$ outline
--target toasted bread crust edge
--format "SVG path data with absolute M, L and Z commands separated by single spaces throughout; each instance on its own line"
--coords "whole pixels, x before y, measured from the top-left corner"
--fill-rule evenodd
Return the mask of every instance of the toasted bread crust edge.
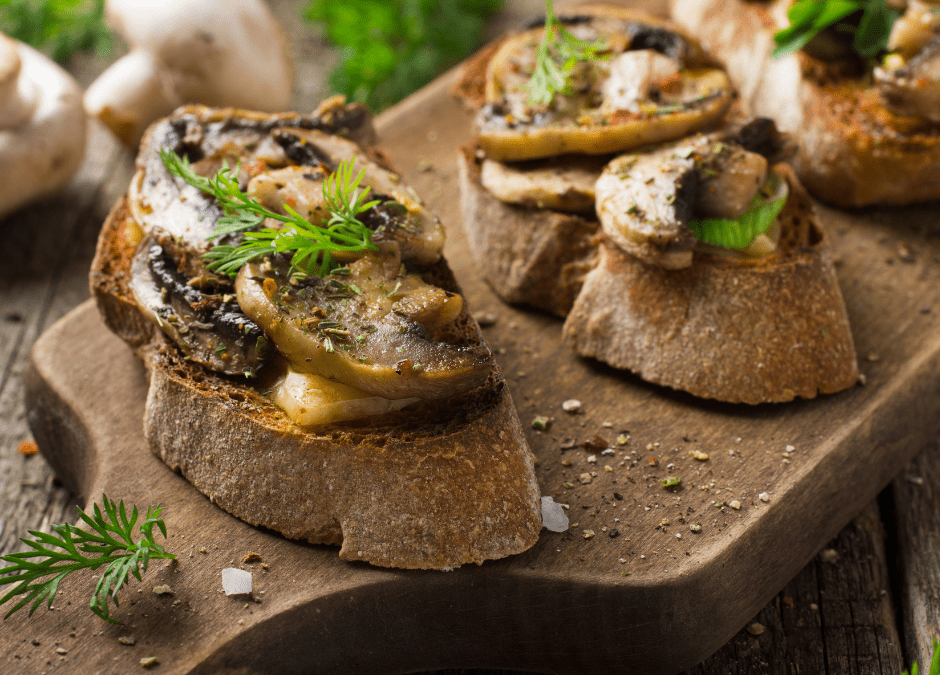
M 150 384 L 145 411 L 144 432 L 153 452 L 226 511 L 242 519 L 312 543 L 341 544 L 340 557 L 386 567 L 439 569 L 504 557 L 524 551 L 535 543 L 541 529 L 540 495 L 534 472 L 534 459 L 497 366 L 486 384 L 470 393 L 415 411 L 404 411 L 353 422 L 306 429 L 296 427 L 268 401 L 236 380 L 214 374 L 183 360 L 177 349 L 139 313 L 129 289 L 130 265 L 139 237 L 123 197 L 110 213 L 102 229 L 90 275 L 91 290 L 106 325 L 128 343 L 149 370 Z M 466 308 L 455 326 L 464 342 L 481 342 L 481 333 Z M 444 261 L 429 273 L 459 291 Z
M 597 249 L 594 239 L 600 229 L 599 221 L 572 214 L 504 203 L 492 195 L 480 182 L 480 166 L 476 158 L 477 145 L 471 144 L 461 149 L 457 157 L 461 209 L 463 226 L 475 264 L 489 284 L 504 301 L 515 304 L 524 304 L 565 317 L 581 289 L 586 274 L 594 266 Z
M 685 391 L 699 397 L 737 403 L 781 402 L 840 391 L 853 385 L 858 379 L 857 362 L 848 319 L 833 265 L 828 239 L 814 216 L 810 199 L 788 167 L 777 165 L 790 184 L 790 197 L 780 217 L 789 231 L 806 231 L 809 245 L 788 246 L 778 259 L 759 264 L 724 264 L 700 260 L 683 270 L 665 270 L 642 262 L 603 240 L 598 265 L 588 276 L 563 329 L 564 340 L 582 356 L 596 358 L 618 368 L 629 369 L 647 381 Z
M 737 0 L 669 0 L 672 18 L 697 36 L 721 61 L 753 114 L 774 118 L 782 130 L 795 134 L 801 148 L 793 163 L 803 184 L 814 195 L 837 206 L 854 207 L 876 204 L 899 205 L 940 198 L 940 127 L 933 125 L 912 126 L 912 121 L 892 114 L 879 105 L 877 91 L 863 80 L 844 80 L 837 84 L 819 84 L 803 74 L 811 69 L 810 58 L 800 54 L 774 61 L 771 56 L 776 23 L 770 12 L 779 11 L 773 2 L 769 8 L 760 3 Z

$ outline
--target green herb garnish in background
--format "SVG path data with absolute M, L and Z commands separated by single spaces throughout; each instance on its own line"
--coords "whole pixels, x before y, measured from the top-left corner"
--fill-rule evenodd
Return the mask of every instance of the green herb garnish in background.
M 485 19 L 503 7 L 503 0 L 342 0 L 309 0 L 303 12 L 305 19 L 322 23 L 329 40 L 340 49 L 342 61 L 330 76 L 330 85 L 349 99 L 365 103 L 375 112 L 388 107 L 424 85 L 442 71 L 458 62 L 481 44 Z
M 101 56 L 110 52 L 111 37 L 103 18 L 104 0 L 3 0 L 0 4 L 0 30 L 10 36 L 46 53 L 57 62 L 64 63 L 75 53 L 95 48 Z
M 332 256 L 332 252 L 353 252 L 379 249 L 371 240 L 373 232 L 358 219 L 363 212 L 378 204 L 378 200 L 366 201 L 371 188 L 359 189 L 365 169 L 353 179 L 353 159 L 343 162 L 323 183 L 323 195 L 331 218 L 321 225 L 313 224 L 287 205 L 283 206 L 288 215 L 272 212 L 240 189 L 237 178 L 226 165 L 211 179 L 196 174 L 187 159 L 165 149 L 161 151 L 161 158 L 169 171 L 192 186 L 216 198 L 225 213 L 215 226 L 212 239 L 243 231 L 243 240 L 238 246 L 216 245 L 204 257 L 212 262 L 207 266 L 211 270 L 234 277 L 243 265 L 261 256 L 276 253 L 293 252 L 291 266 L 304 273 L 324 276 L 337 266 Z M 284 228 L 261 227 L 267 217 L 285 223 Z
M 900 15 L 898 11 L 888 8 L 885 0 L 798 0 L 789 9 L 787 15 L 791 25 L 774 35 L 776 46 L 772 54 L 775 59 L 795 52 L 805 47 L 810 40 L 823 30 L 832 26 L 836 31 L 854 33 L 853 50 L 864 59 L 873 58 L 886 49 L 892 26 Z M 849 16 L 859 11 L 863 12 L 858 26 L 843 21 Z
M 940 675 L 940 641 L 933 639 L 933 652 L 929 670 L 927 675 Z M 916 661 L 912 666 L 910 673 L 906 670 L 902 671 L 902 675 L 919 675 L 919 668 Z
M 8 612 L 7 617 L 31 602 L 30 616 L 45 599 L 51 607 L 60 582 L 69 574 L 82 569 L 96 570 L 104 565 L 108 565 L 99 578 L 89 605 L 91 610 L 102 619 L 114 623 L 120 623 L 109 616 L 109 599 L 118 607 L 117 593 L 127 582 L 130 574 L 141 581 L 141 573 L 145 572 L 151 559 L 176 559 L 155 541 L 154 526 L 166 537 L 166 526 L 159 516 L 164 509 L 158 505 L 149 507 L 138 529 L 143 538 L 135 542 L 132 534 L 139 515 L 136 505 L 128 516 L 123 500 L 117 505 L 102 494 L 104 515 L 96 503 L 91 516 L 77 508 L 79 518 L 91 528 L 91 532 L 69 524 L 53 525 L 51 534 L 38 531 L 29 531 L 35 539 L 21 539 L 31 550 L 5 555 L 0 559 L 11 564 L 0 569 L 0 586 L 15 584 L 0 600 L 0 605 L 19 595 L 25 596 Z
M 568 88 L 569 79 L 577 63 L 585 61 L 594 61 L 606 58 L 602 53 L 609 47 L 602 41 L 587 42 L 579 39 L 570 33 L 554 13 L 552 0 L 545 0 L 546 12 L 544 33 L 536 53 L 536 66 L 528 84 L 529 95 L 528 99 L 530 103 L 546 106 L 550 105 L 556 93 L 564 93 Z

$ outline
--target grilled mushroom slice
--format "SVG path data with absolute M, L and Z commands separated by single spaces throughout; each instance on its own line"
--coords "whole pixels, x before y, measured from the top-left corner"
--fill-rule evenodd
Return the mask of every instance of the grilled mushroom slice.
M 536 27 L 506 41 L 489 62 L 487 73 L 486 100 L 477 120 L 480 144 L 491 159 L 517 161 L 569 153 L 606 154 L 681 137 L 721 120 L 733 100 L 733 91 L 723 70 L 714 68 L 693 38 L 677 33 L 666 24 L 642 14 L 605 8 L 601 14 L 562 18 L 570 32 L 581 40 L 606 44 L 608 51 L 604 59 L 576 64 L 570 91 L 556 94 L 549 106 L 530 103 L 528 83 L 536 65 L 536 51 L 544 30 Z
M 213 371 L 231 375 L 253 375 L 262 368 L 275 351 L 257 324 L 245 315 L 235 301 L 233 289 L 222 289 L 216 293 L 204 293 L 188 283 L 185 275 L 178 271 L 179 264 L 152 238 L 147 238 L 140 245 L 131 267 L 131 290 L 141 311 L 178 345 L 187 358 Z
M 192 245 L 202 245 L 210 236 L 221 211 L 214 199 L 171 175 L 161 161 L 160 150 L 169 149 L 189 159 L 197 172 L 207 176 L 213 175 L 226 159 L 233 169 L 240 163 L 244 170 L 241 175 L 243 182 L 263 169 L 287 166 L 292 161 L 276 138 L 277 131 L 288 127 L 296 130 L 317 129 L 329 133 L 343 133 L 351 139 L 367 141 L 375 136 L 368 112 L 360 105 L 343 105 L 340 99 L 326 100 L 311 117 L 288 113 L 276 115 L 190 106 L 182 108 L 169 118 L 161 121 L 144 138 L 137 160 L 137 172 L 130 184 L 129 203 L 134 220 L 147 232 L 159 229 Z
M 289 269 L 286 263 L 276 260 L 249 263 L 241 269 L 235 283 L 239 306 L 260 325 L 297 372 L 312 373 L 344 384 L 370 395 L 391 399 L 411 398 L 437 399 L 468 391 L 484 383 L 493 367 L 489 349 L 459 347 L 433 339 L 439 329 L 453 322 L 464 305 L 460 295 L 426 284 L 418 275 L 405 273 L 394 245 L 384 251 L 365 255 L 351 265 L 324 278 L 308 278 Z
M 768 158 L 756 150 L 774 153 L 777 144 L 768 141 L 767 132 L 777 133 L 759 121 L 738 130 L 699 136 L 642 153 L 621 155 L 608 164 L 597 184 L 597 212 L 604 232 L 623 250 L 651 264 L 668 269 L 680 269 L 691 265 L 694 251 L 700 243 L 688 225 L 693 219 L 704 218 L 736 219 L 748 211 L 768 179 Z
M 934 123 L 940 123 L 940 30 L 915 56 L 899 67 L 894 69 L 878 67 L 874 71 L 875 81 L 888 109 L 898 115 L 919 118 Z
M 595 200 L 595 185 L 608 158 L 585 156 L 573 156 L 511 164 L 489 159 L 483 160 L 481 168 L 481 181 L 484 187 L 498 199 L 504 202 L 577 213 L 593 212 Z

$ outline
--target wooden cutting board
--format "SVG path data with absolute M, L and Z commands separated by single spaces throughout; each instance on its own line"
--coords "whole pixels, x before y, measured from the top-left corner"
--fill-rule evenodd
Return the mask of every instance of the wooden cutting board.
M 247 525 L 220 510 L 149 452 L 140 427 L 147 388 L 143 371 L 125 346 L 102 326 L 92 305 L 84 304 L 49 330 L 35 346 L 28 381 L 29 420 L 40 447 L 61 478 L 84 500 L 100 500 L 101 493 L 140 505 L 163 504 L 175 563 L 155 562 L 145 577 L 122 592 L 118 626 L 103 623 L 85 608 L 93 580 L 67 579 L 51 613 L 42 608 L 31 620 L 22 612 L 6 620 L 0 630 L 0 672 L 132 672 L 142 657 L 156 656 L 164 673 L 393 673 L 456 667 L 486 667 L 566 673 L 610 672 L 673 673 L 698 663 L 730 638 L 940 430 L 940 212 L 936 206 L 850 213 L 820 209 L 839 256 L 839 272 L 866 384 L 812 401 L 752 407 L 701 401 L 573 356 L 560 342 L 560 320 L 500 303 L 475 272 L 460 229 L 454 150 L 470 138 L 472 115 L 447 93 L 456 73 L 450 73 L 380 117 L 380 142 L 405 176 L 441 215 L 449 231 L 447 255 L 475 313 L 497 315 L 485 334 L 497 353 L 525 427 L 539 414 L 554 418 L 547 431 L 528 430 L 542 492 L 568 505 L 571 528 L 563 535 L 545 531 L 534 548 L 520 556 L 445 573 L 388 570 L 341 562 L 334 547 L 305 545 Z M 255 598 L 222 594 L 221 569 L 239 566 L 253 573 Z M 659 481 L 667 476 L 681 476 L 680 486 L 666 490 Z M 578 415 L 561 409 L 568 398 L 582 402 Z M 263 563 L 241 563 L 248 552 L 259 553 Z M 174 595 L 151 592 L 166 583 Z M 123 635 L 136 639 L 134 647 L 118 642 Z M 709 455 L 705 461 L 692 458 L 691 450 Z

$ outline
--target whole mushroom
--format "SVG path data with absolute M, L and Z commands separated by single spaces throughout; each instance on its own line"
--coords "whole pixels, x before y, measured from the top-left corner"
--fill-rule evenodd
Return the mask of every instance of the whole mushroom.
M 86 119 L 82 104 L 81 89 L 75 80 L 46 56 L 28 46 L 0 33 L 0 218 L 8 214 L 27 203 L 57 191 L 69 181 L 79 167 L 84 153 L 86 134 Z
M 185 103 L 198 103 L 219 107 L 227 106 L 267 111 L 281 110 L 289 104 L 293 78 L 293 65 L 288 53 L 287 36 L 263 0 L 107 0 L 105 11 L 108 22 L 128 43 L 130 52 L 110 66 L 86 91 L 84 102 L 88 113 L 101 119 L 127 144 L 136 146 L 148 124 Z

